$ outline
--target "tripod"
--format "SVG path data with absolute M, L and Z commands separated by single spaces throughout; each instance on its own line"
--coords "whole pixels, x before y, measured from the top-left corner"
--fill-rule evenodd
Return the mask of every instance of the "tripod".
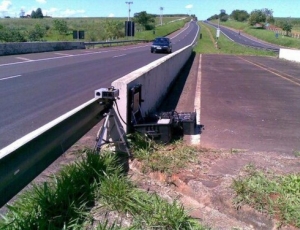
M 112 105 L 112 103 L 110 109 L 109 107 L 109 112 L 105 114 L 105 120 L 103 124 L 99 130 L 97 134 L 96 140 L 95 151 L 100 152 L 102 146 L 106 144 L 112 143 L 115 144 L 115 151 L 126 152 L 131 158 L 131 154 L 129 149 L 127 140 L 122 126 L 118 118 Z

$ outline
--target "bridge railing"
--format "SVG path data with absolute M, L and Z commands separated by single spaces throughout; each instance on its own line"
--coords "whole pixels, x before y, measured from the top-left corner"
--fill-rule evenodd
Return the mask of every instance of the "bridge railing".
M 4 148 L 0 150 L 0 208 L 20 191 L 52 163 L 102 119 L 107 108 L 104 106 L 99 104 L 99 100 L 93 99 L 78 107 L 23 137 Z

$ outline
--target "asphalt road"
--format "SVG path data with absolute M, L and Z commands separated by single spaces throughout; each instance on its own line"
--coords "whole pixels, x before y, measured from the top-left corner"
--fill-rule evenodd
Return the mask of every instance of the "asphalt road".
M 150 54 L 150 43 L 127 46 L 85 50 L 79 50 L 52 52 L 33 54 L 6 56 L 0 57 L 0 149 L 11 143 L 21 137 L 89 100 L 93 98 L 94 94 L 94 90 L 105 87 L 109 87 L 113 81 L 127 74 L 160 58 L 167 54 Z M 197 34 L 199 26 L 194 22 L 191 22 L 186 28 L 169 36 L 172 40 L 173 46 L 173 52 L 187 45 L 191 44 Z
M 201 113 L 200 122 L 204 125 L 205 129 L 201 135 L 201 145 L 205 147 L 221 148 L 226 149 L 241 149 L 255 151 L 265 151 L 292 154 L 296 151 L 300 151 L 300 65 L 298 64 L 274 58 L 250 56 L 252 57 L 221 55 L 202 55 L 201 62 Z
M 279 52 L 280 47 L 279 46 L 270 44 L 259 40 L 254 38 L 252 38 L 245 34 L 236 30 L 230 29 L 223 26 L 219 26 L 220 30 L 223 34 L 231 40 L 242 45 L 252 47 L 259 49 L 269 50 L 277 52 Z M 204 21 L 204 23 L 217 29 L 218 27 L 218 25 L 215 24 L 208 21 Z

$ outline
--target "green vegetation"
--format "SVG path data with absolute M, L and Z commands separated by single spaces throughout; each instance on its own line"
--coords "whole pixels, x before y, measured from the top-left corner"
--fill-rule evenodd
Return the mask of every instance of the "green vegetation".
M 165 24 L 161 26 L 155 26 L 157 27 L 153 30 L 149 31 L 141 31 L 136 33 L 135 38 L 138 39 L 153 40 L 155 37 L 166 36 L 178 30 L 184 26 L 187 21 L 189 21 L 189 19 L 187 19 L 185 20 L 175 21 L 171 23 Z
M 197 157 L 199 153 L 199 149 L 192 146 L 188 146 L 183 144 L 181 140 L 173 143 L 171 146 L 164 146 L 158 145 L 150 141 L 143 136 L 134 134 L 132 138 L 132 146 L 134 153 L 135 158 L 141 162 L 143 166 L 142 172 L 146 174 L 150 172 L 156 171 L 171 175 L 177 172 L 192 162 L 197 162 Z
M 182 206 L 176 200 L 170 203 L 164 200 L 157 195 L 148 193 L 136 187 L 124 173 L 123 167 L 119 166 L 117 157 L 113 153 L 107 152 L 103 152 L 99 155 L 90 150 L 86 150 L 79 161 L 67 166 L 64 166 L 58 174 L 51 177 L 49 181 L 41 184 L 36 184 L 30 189 L 23 193 L 14 204 L 8 206 L 8 212 L 0 221 L 0 229 L 14 230 L 19 229 L 25 230 L 40 229 L 123 229 L 176 229 L 180 230 L 189 229 L 204 229 L 201 225 L 187 214 Z M 108 218 L 111 214 L 112 218 Z
M 248 165 L 246 168 L 246 174 L 237 179 L 234 179 L 232 186 L 236 193 L 235 204 L 239 207 L 244 204 L 247 204 L 262 212 L 265 212 L 269 214 L 274 218 L 279 220 L 281 224 L 289 224 L 300 228 L 300 174 L 292 174 L 284 176 L 277 176 L 269 172 L 264 172 L 259 170 L 252 165 Z
M 231 20 L 228 20 L 230 21 L 220 23 L 221 25 L 229 27 L 234 29 L 239 30 L 243 33 L 245 33 L 262 40 L 270 43 L 275 44 L 286 47 L 296 48 L 300 48 L 300 39 L 294 38 L 287 36 L 280 35 L 276 38 L 276 34 L 274 31 L 268 30 L 263 29 L 250 26 L 245 22 L 239 22 Z
M 200 39 L 194 50 L 198 53 L 215 54 L 213 53 L 224 54 L 245 55 L 269 56 L 275 56 L 278 54 L 274 54 L 276 53 L 270 51 L 258 50 L 240 45 L 233 42 L 221 34 L 218 40 L 218 46 L 216 49 L 216 29 L 213 28 L 205 24 L 200 22 L 202 37 L 201 41 Z
M 155 193 L 149 193 L 137 187 L 126 174 L 120 160 L 125 157 L 118 154 L 109 152 L 101 152 L 101 156 L 88 148 L 80 153 L 80 158 L 75 162 L 69 165 L 63 166 L 60 172 L 50 177 L 48 181 L 39 184 L 35 184 L 21 195 L 14 203 L 8 206 L 8 212 L 0 221 L 0 229 L 14 230 L 19 229 L 97 229 L 101 230 L 134 229 L 174 229 L 187 230 L 208 229 L 188 215 L 184 208 L 177 200 L 167 202 Z M 242 205 L 247 204 L 264 213 L 268 213 L 275 219 L 279 220 L 282 225 L 290 224 L 300 228 L 300 173 L 281 176 L 276 176 L 271 172 L 259 170 L 252 165 L 248 165 L 242 173 L 231 183 L 236 195 L 233 202 L 239 209 Z M 168 145 L 159 145 L 139 134 L 132 134 L 129 138 L 134 158 L 139 162 L 143 173 L 160 172 L 167 177 L 177 173 L 182 169 L 189 167 L 189 164 L 199 164 L 199 155 L 210 151 L 185 145 L 182 141 L 176 141 Z
M 125 22 L 128 18 L 66 18 L 62 19 L 48 18 L 10 18 L 0 19 L 0 42 L 12 42 L 16 41 L 20 42 L 29 41 L 73 41 L 73 31 L 85 31 L 85 37 L 84 41 L 100 41 L 121 39 L 125 39 Z M 156 16 L 154 22 L 156 34 L 160 35 L 165 35 L 172 32 L 182 27 L 186 21 L 191 20 L 189 19 L 178 21 L 175 20 L 183 17 L 163 17 L 163 26 L 160 26 L 160 20 Z M 137 29 L 135 39 L 152 39 L 156 36 L 153 34 L 153 30 L 146 30 L 142 25 L 136 24 Z M 161 34 L 162 30 L 166 30 L 166 33 Z M 170 21 L 175 21 L 174 24 Z
M 146 11 L 141 11 L 143 12 L 137 13 L 135 15 L 133 20 L 140 25 L 141 25 L 142 28 L 146 30 L 151 30 L 155 28 L 155 16 L 147 13 Z

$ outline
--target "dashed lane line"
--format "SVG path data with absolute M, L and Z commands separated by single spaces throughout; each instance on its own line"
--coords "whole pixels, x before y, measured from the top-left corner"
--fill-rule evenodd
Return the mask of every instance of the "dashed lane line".
M 27 61 L 32 61 L 34 60 L 22 57 L 16 57 L 16 59 Z
M 19 77 L 23 76 L 21 75 L 14 75 L 16 76 L 4 77 L 6 78 L 1 78 L 0 81 L 6 80 Z
M 74 55 L 63 53 L 55 53 L 53 54 L 64 56 L 74 56 Z

